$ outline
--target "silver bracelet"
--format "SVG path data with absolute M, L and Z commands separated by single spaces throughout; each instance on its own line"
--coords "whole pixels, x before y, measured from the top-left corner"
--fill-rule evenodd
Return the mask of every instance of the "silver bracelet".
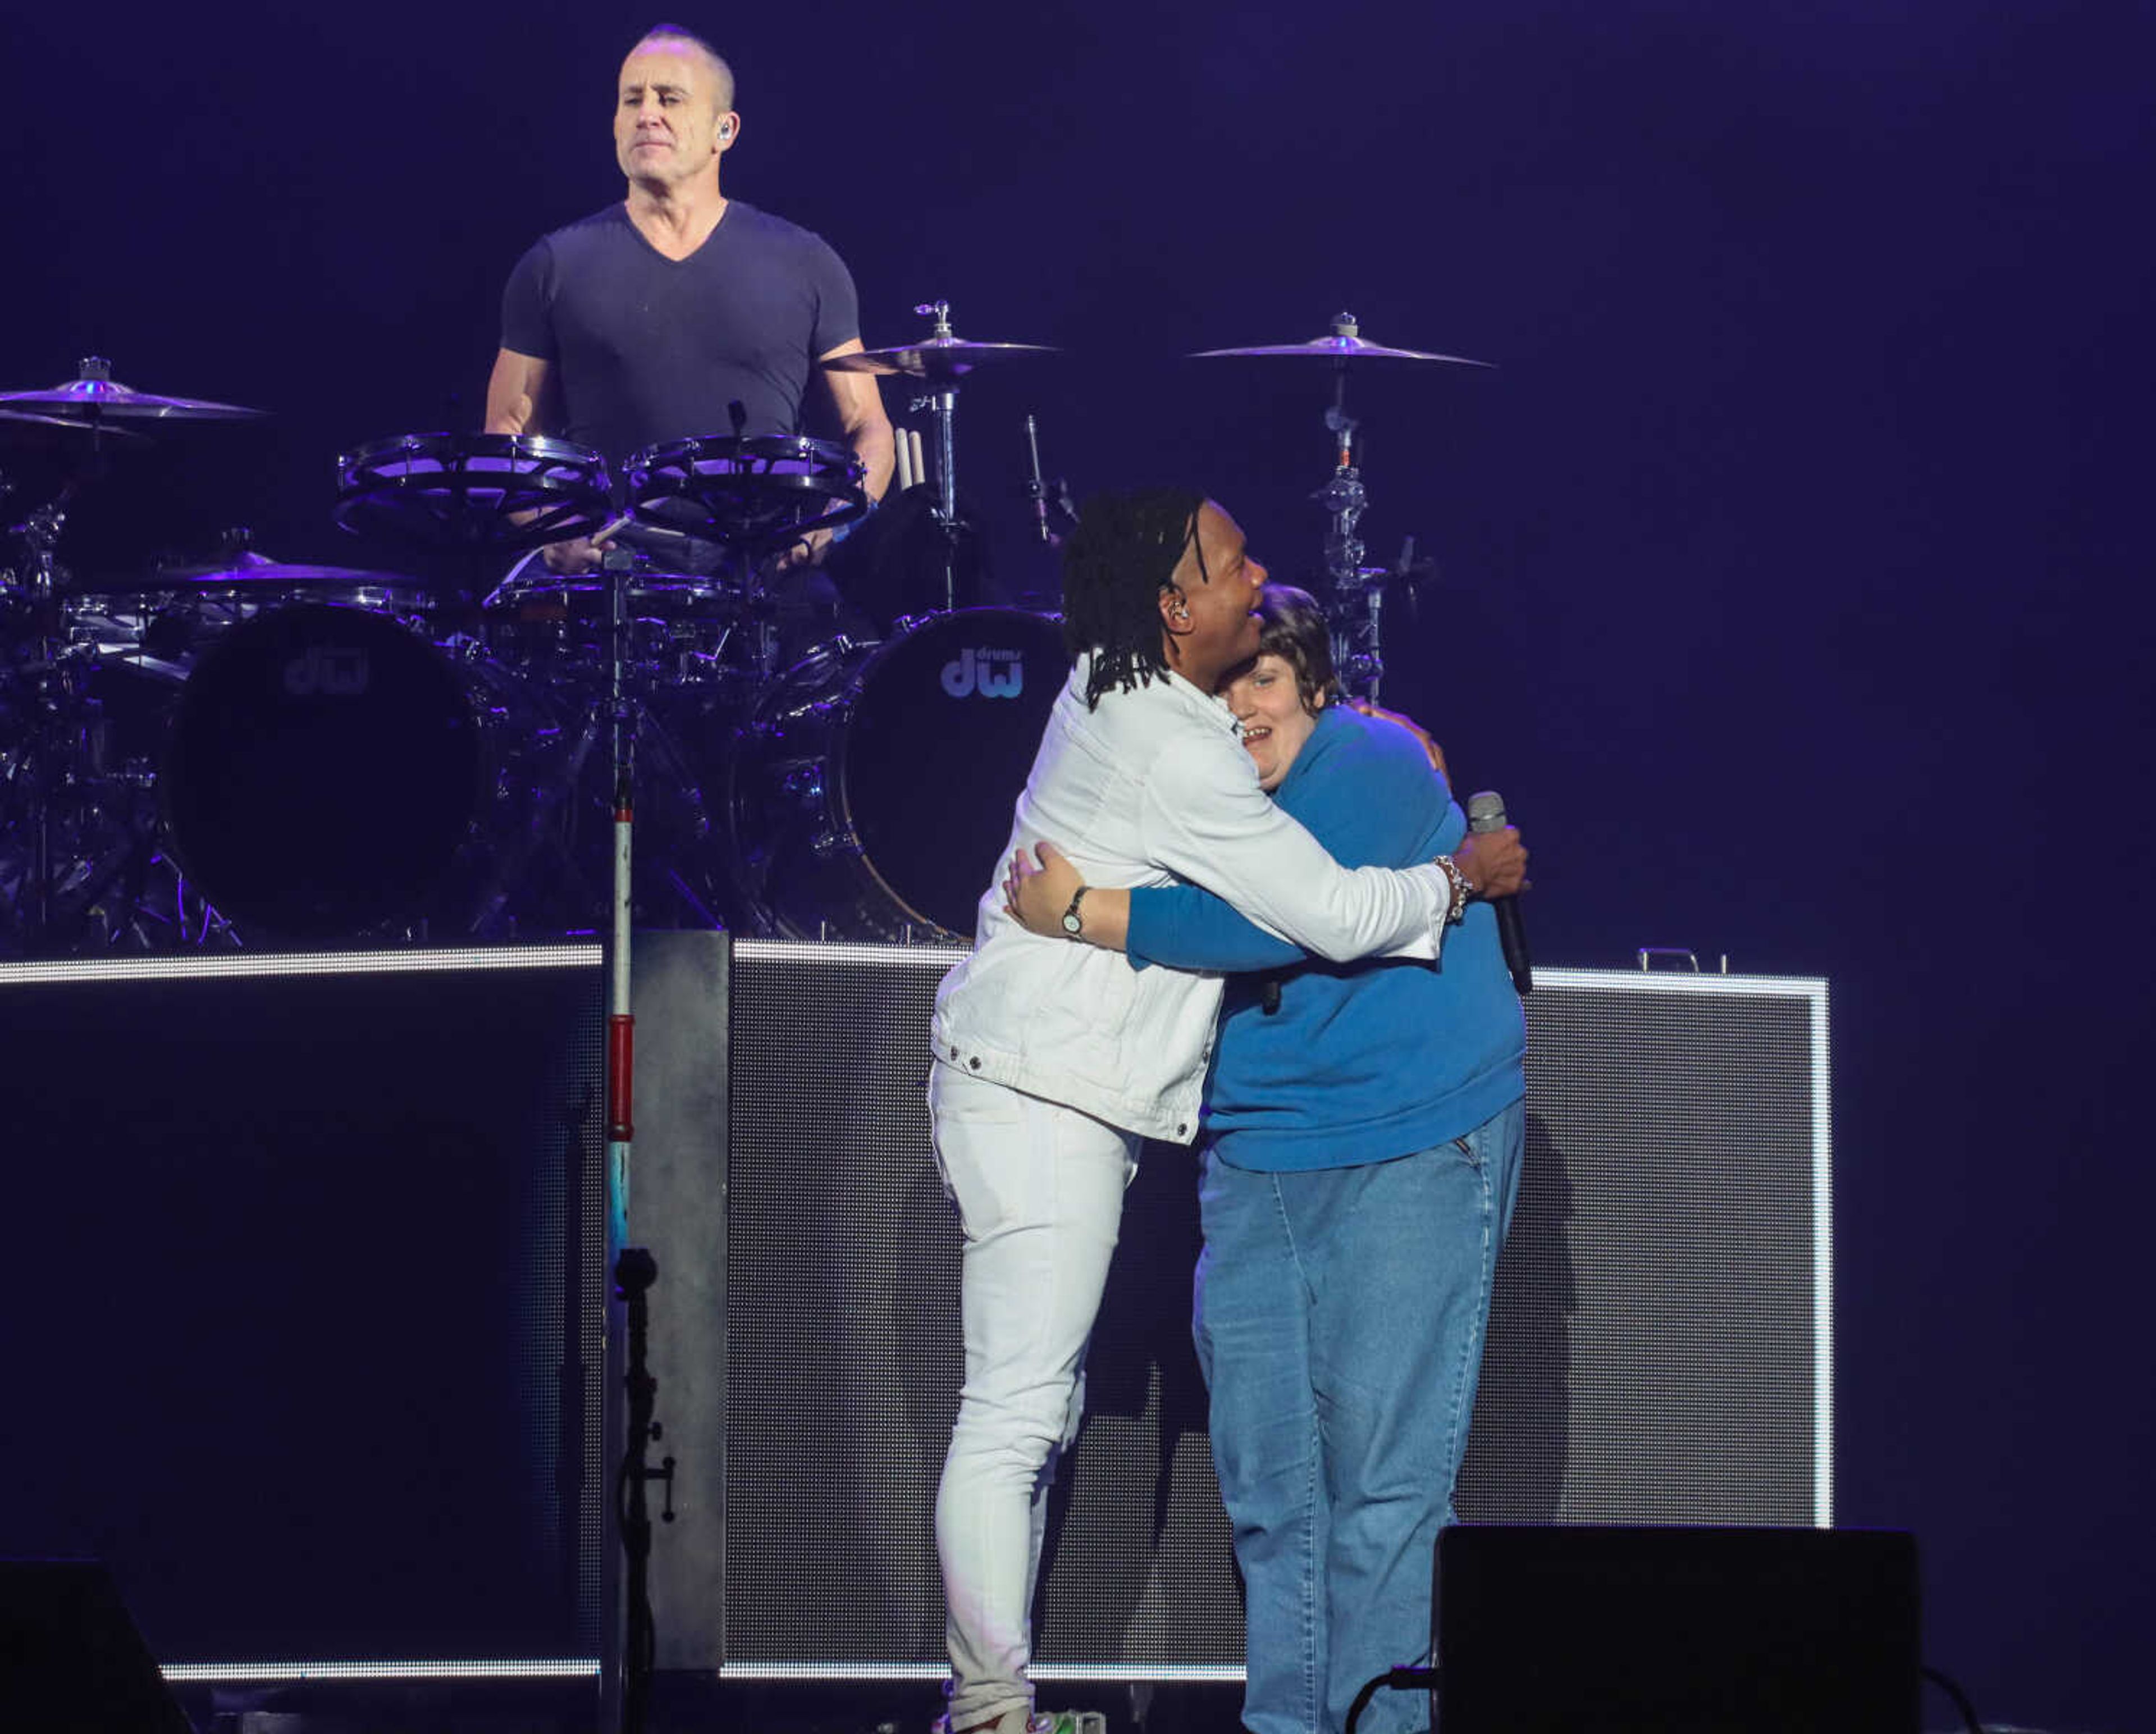
M 1450 888 L 1450 903 L 1445 919 L 1448 922 L 1457 922 L 1463 918 L 1468 903 L 1473 894 L 1473 890 L 1463 870 L 1450 854 L 1441 854 L 1435 858 L 1435 864 L 1444 872 Z

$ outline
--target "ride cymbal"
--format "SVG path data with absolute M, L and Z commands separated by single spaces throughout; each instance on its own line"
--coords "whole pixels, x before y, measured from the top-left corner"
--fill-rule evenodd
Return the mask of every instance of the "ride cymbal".
M 1358 323 L 1350 315 L 1336 316 L 1330 335 L 1300 343 L 1244 346 L 1194 352 L 1194 358 L 1299 357 L 1343 362 L 1350 360 L 1410 361 L 1487 368 L 1491 364 L 1462 357 L 1386 346 L 1370 342 L 1361 337 Z

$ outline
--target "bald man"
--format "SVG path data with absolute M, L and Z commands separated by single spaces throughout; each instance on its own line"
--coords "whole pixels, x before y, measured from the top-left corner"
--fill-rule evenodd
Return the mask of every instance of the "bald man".
M 657 25 L 634 44 L 621 69 L 613 124 L 617 158 L 628 182 L 625 199 L 543 238 L 519 260 L 504 293 L 502 344 L 487 388 L 487 432 L 549 434 L 598 449 L 614 465 L 634 451 L 676 439 L 732 432 L 729 403 L 742 403 L 749 435 L 798 434 L 810 385 L 825 394 L 876 498 L 886 487 L 893 464 L 892 433 L 871 375 L 825 372 L 818 362 L 861 349 L 855 287 L 842 260 L 821 238 L 721 192 L 721 163 L 742 135 L 731 69 L 707 43 L 676 26 Z M 584 539 L 547 547 L 547 563 L 557 572 L 586 571 L 598 563 L 598 548 Z M 818 558 L 829 533 L 821 532 L 800 551 Z

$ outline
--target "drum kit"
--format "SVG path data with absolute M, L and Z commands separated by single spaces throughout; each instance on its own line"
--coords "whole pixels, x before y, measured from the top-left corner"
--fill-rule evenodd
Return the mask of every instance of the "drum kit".
M 912 504 L 937 531 L 930 608 L 803 639 L 788 602 L 786 551 L 869 511 L 861 463 L 844 447 L 798 435 L 716 434 L 654 444 L 617 464 L 572 442 L 527 434 L 407 434 L 368 443 L 338 459 L 334 518 L 343 528 L 469 568 L 471 582 L 439 587 L 396 572 L 274 562 L 237 540 L 211 562 L 158 566 L 125 584 L 76 585 L 58 557 L 65 520 L 108 450 L 181 423 L 249 421 L 261 411 L 124 387 L 94 357 L 58 387 L 0 393 L 0 437 L 62 446 L 71 476 L 0 540 L 0 956 L 508 940 L 593 931 L 608 902 L 613 811 L 634 762 L 637 920 L 778 935 L 902 942 L 963 940 L 1068 662 L 1053 615 L 964 603 L 954 420 L 962 380 L 975 367 L 1054 353 L 1040 346 L 963 341 L 937 302 L 927 339 L 825 364 L 911 381 L 933 419 L 935 463 L 901 465 Z M 1342 669 L 1374 697 L 1383 590 L 1394 573 L 1363 566 L 1356 523 L 1365 506 L 1345 385 L 1353 362 L 1459 359 L 1368 344 L 1345 316 L 1316 342 L 1205 353 L 1328 358 L 1335 366 L 1327 571 L 1342 615 Z M 557 572 L 543 551 L 577 537 L 605 547 L 598 571 Z M 968 775 L 925 812 L 921 767 L 956 764 Z M 1050 516 L 1036 460 L 1031 494 L 1045 540 Z

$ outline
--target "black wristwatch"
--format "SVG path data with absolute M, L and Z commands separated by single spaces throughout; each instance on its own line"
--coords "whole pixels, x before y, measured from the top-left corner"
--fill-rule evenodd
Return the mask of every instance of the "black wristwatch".
M 1067 936 L 1074 939 L 1082 938 L 1082 921 L 1081 914 L 1081 903 L 1089 887 L 1081 884 L 1075 890 L 1066 910 L 1061 918 L 1061 925 Z

